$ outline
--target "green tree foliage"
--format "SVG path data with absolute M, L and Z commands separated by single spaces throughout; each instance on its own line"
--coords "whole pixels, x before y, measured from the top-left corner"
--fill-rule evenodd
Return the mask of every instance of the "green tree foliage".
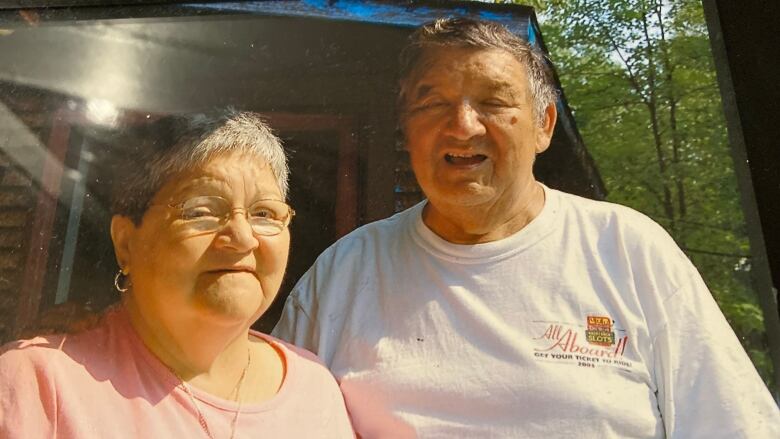
M 587 147 L 594 157 L 607 187 L 609 200 L 630 206 L 645 213 L 664 226 L 698 267 L 726 316 L 763 377 L 771 387 L 772 365 L 768 355 L 762 315 L 756 295 L 750 284 L 751 257 L 726 130 L 701 4 L 695 0 L 568 0 L 526 1 L 517 2 L 534 6 L 540 19 L 544 38 Z

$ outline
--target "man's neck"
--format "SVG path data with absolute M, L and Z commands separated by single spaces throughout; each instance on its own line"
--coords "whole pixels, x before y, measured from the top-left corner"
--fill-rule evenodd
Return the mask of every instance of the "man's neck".
M 545 197 L 544 190 L 540 184 L 534 181 L 523 195 L 510 200 L 500 200 L 488 205 L 467 208 L 440 203 L 433 204 L 430 200 L 426 205 L 423 212 L 423 222 L 436 234 L 447 241 L 457 244 L 475 244 L 495 241 L 503 239 L 521 230 L 540 214 L 545 204 Z

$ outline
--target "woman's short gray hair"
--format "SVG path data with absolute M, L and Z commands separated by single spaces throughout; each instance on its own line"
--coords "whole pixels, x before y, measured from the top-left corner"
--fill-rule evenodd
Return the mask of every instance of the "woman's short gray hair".
M 115 181 L 111 214 L 124 215 L 139 225 L 154 195 L 172 178 L 186 171 L 198 168 L 217 156 L 228 153 L 243 153 L 266 162 L 273 172 L 283 199 L 287 197 L 289 172 L 286 156 L 280 141 L 258 113 L 222 110 L 211 113 L 167 116 L 154 122 L 130 129 L 125 134 L 130 161 L 117 166 L 119 173 Z
M 432 49 L 449 48 L 498 49 L 510 53 L 526 68 L 529 86 L 534 104 L 534 116 L 540 124 L 544 122 L 545 109 L 557 100 L 558 92 L 552 71 L 543 52 L 517 36 L 500 24 L 466 18 L 443 18 L 424 24 L 412 33 L 400 56 L 400 74 L 399 107 L 400 113 L 404 114 L 404 108 L 411 83 L 426 52 Z

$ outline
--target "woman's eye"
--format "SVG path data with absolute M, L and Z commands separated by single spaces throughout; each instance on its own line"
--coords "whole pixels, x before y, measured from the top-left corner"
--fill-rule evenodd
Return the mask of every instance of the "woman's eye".
M 182 215 L 184 219 L 193 219 L 213 217 L 217 216 L 212 209 L 204 206 L 196 207 L 189 208 L 184 210 Z
M 252 218 L 265 219 L 273 219 L 276 217 L 271 209 L 266 209 L 262 208 L 256 210 L 251 213 Z

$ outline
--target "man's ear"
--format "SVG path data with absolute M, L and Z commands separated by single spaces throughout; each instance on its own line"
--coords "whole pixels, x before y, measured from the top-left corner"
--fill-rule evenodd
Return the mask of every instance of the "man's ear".
M 137 227 L 130 218 L 119 215 L 113 215 L 111 222 L 110 232 L 117 262 L 120 268 L 124 274 L 128 274 L 130 270 L 130 243 Z
M 554 130 L 555 124 L 557 120 L 557 114 L 556 103 L 554 102 L 547 106 L 544 112 L 542 124 L 538 127 L 536 137 L 536 153 L 538 154 L 544 152 L 549 147 Z

